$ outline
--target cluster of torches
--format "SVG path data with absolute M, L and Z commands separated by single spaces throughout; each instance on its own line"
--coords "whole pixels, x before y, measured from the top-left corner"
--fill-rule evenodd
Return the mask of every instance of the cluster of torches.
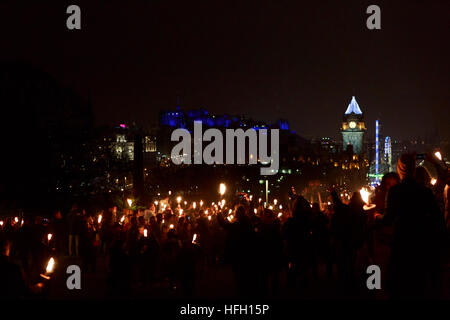
M 370 199 L 371 193 L 370 189 L 364 187 L 359 191 L 364 204 L 364 210 L 370 210 L 375 208 L 375 204 L 370 204 Z M 55 267 L 55 260 L 52 256 L 48 261 L 46 266 L 45 273 L 39 275 L 43 278 L 49 280 L 50 276 L 53 272 Z M 219 193 L 222 198 L 225 194 L 227 189 L 225 183 L 220 183 L 219 188 Z M 225 199 L 221 199 L 218 204 L 212 203 L 212 206 L 217 210 L 219 206 L 222 210 L 226 203 Z M 176 199 L 178 206 L 179 217 L 183 215 L 183 210 L 180 206 L 182 199 L 180 195 Z M 230 223 L 235 218 L 232 214 L 233 209 L 229 209 L 227 219 Z M 272 204 L 267 207 L 271 210 L 274 210 L 278 203 L 278 199 L 274 199 Z M 442 154 L 438 151 L 433 154 L 442 162 Z M 193 244 L 197 244 L 198 236 L 194 233 L 192 241 Z M 54 234 L 48 233 L 47 238 L 48 244 L 52 239 Z M 143 231 L 143 235 L 146 239 L 148 236 L 148 231 L 146 227 Z M 100 214 L 97 219 L 98 224 L 101 224 L 102 220 L 102 215 Z M 432 178 L 430 182 L 432 185 L 436 185 L 437 179 Z M 127 199 L 127 202 L 130 208 L 133 203 L 132 199 Z M 192 207 L 195 211 L 197 207 L 197 202 L 192 202 Z M 211 215 L 208 215 L 208 209 L 206 209 L 204 213 L 208 216 L 208 220 L 211 221 Z M 125 215 L 123 215 L 120 220 L 120 224 L 123 224 L 125 219 Z M 199 206 L 201 209 L 204 203 L 201 199 L 199 202 Z M 278 218 L 282 218 L 283 212 L 280 211 L 277 216 Z M 15 217 L 14 222 L 19 224 L 19 218 Z M 174 225 L 170 224 L 168 229 L 174 229 Z M 0 227 L 3 227 L 4 223 L 1 219 L 0 222 Z M 154 203 L 156 207 L 159 203 L 156 199 Z M 283 207 L 280 203 L 278 207 L 281 211 Z M 258 198 L 258 203 L 262 202 L 262 198 Z M 257 209 L 255 208 L 253 213 L 257 214 Z M 22 218 L 20 224 L 23 225 L 24 221 Z M 166 210 L 166 205 L 164 205 L 162 209 Z M 250 194 L 250 200 L 252 200 L 252 196 Z M 183 205 L 187 205 L 186 200 Z M 171 191 L 169 191 L 169 195 L 171 195 Z M 328 202 L 328 206 L 332 203 Z

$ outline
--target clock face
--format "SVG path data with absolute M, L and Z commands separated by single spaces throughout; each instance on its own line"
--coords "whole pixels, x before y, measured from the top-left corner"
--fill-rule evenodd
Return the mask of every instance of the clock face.
M 349 123 L 349 127 L 352 129 L 354 129 L 356 126 L 356 122 L 352 121 Z

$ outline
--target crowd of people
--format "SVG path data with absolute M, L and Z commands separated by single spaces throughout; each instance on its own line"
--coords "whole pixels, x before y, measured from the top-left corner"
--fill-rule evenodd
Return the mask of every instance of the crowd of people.
M 282 286 L 300 290 L 321 276 L 337 282 L 343 294 L 356 294 L 366 283 L 366 267 L 372 264 L 380 265 L 390 297 L 425 297 L 430 293 L 438 298 L 442 291 L 441 277 L 449 257 L 448 170 L 437 165 L 439 176 L 435 184 L 430 184 L 431 178 L 423 167 L 417 167 L 414 155 L 405 154 L 399 160 L 396 173 L 386 173 L 371 198 L 371 207 L 364 202 L 360 192 L 355 192 L 349 200 L 343 198 L 333 189 L 329 190 L 330 205 L 309 202 L 302 196 L 291 192 L 285 206 L 263 203 L 244 194 L 229 204 L 224 201 L 209 205 L 197 203 L 184 206 L 174 199 L 160 199 L 145 209 L 123 209 L 120 213 L 116 206 L 103 211 L 90 213 L 76 205 L 65 215 L 57 211 L 50 220 L 39 217 L 7 218 L 0 226 L 0 297 L 32 297 L 42 293 L 46 286 L 41 275 L 50 256 L 58 259 L 68 256 L 80 257 L 82 271 L 95 273 L 98 257 L 106 257 L 108 264 L 108 292 L 112 297 L 129 296 L 136 287 L 151 287 L 155 282 L 165 280 L 171 290 L 180 290 L 185 297 L 195 296 L 201 274 L 216 265 L 230 265 L 235 280 L 236 296 L 243 297 L 263 296 L 276 298 Z

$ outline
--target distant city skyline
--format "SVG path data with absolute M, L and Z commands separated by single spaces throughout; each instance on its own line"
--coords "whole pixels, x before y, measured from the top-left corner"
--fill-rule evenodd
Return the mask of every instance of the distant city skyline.
M 197 1 L 129 1 L 126 6 L 119 3 L 93 3 L 89 1 L 78 1 L 82 16 L 82 29 L 69 31 L 65 25 L 67 3 L 54 1 L 22 4 L 18 1 L 5 1 L 0 6 L 2 40 L 1 61 L 23 61 L 49 73 L 66 87 L 91 100 L 97 124 L 136 123 L 142 125 L 157 122 L 159 110 L 175 107 L 179 95 L 182 108 L 205 108 L 216 114 L 244 114 L 251 118 L 269 121 L 278 118 L 288 119 L 293 130 L 306 138 L 328 136 L 339 140 L 339 127 L 351 97 L 355 96 L 365 117 L 368 137 L 374 136 L 375 120 L 380 119 L 383 133 L 398 139 L 439 134 L 444 138 L 450 138 L 449 117 L 449 66 L 450 46 L 446 36 L 448 28 L 447 3 L 440 1 L 422 3 L 378 1 L 382 14 L 382 30 L 367 30 L 366 23 L 368 1 L 344 5 L 340 2 L 300 4 L 250 2 L 231 4 L 226 1 L 203 2 Z

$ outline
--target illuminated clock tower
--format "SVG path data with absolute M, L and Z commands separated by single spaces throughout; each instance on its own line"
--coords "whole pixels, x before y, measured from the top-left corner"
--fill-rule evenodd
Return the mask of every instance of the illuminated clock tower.
M 363 147 L 364 135 L 366 128 L 364 122 L 363 114 L 354 96 L 353 96 L 349 105 L 344 115 L 343 120 L 341 131 L 343 140 L 343 149 L 347 150 L 348 146 L 351 145 L 353 146 L 353 151 L 355 154 L 362 155 L 364 150 Z

